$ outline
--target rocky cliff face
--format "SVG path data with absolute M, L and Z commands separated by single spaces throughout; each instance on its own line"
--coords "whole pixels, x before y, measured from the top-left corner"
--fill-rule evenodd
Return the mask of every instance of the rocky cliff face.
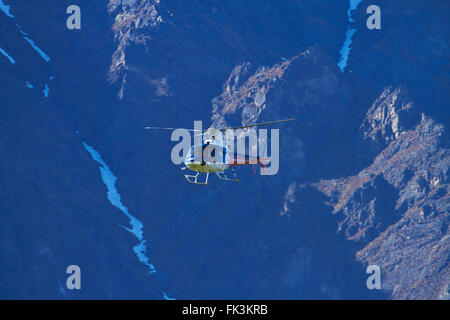
M 407 299 L 422 297 L 438 298 L 447 296 L 449 274 L 448 261 L 449 240 L 448 236 L 449 202 L 448 170 L 450 161 L 448 149 L 442 147 L 443 127 L 424 115 L 410 130 L 398 128 L 398 122 L 408 122 L 412 111 L 403 115 L 404 107 L 395 112 L 392 103 L 392 95 L 397 96 L 400 90 L 398 89 L 387 96 L 385 91 L 371 108 L 361 128 L 370 128 L 370 135 L 376 131 L 382 142 L 397 135 L 375 158 L 372 164 L 354 176 L 339 179 L 323 180 L 313 184 L 330 198 L 334 213 L 339 217 L 338 229 L 348 240 L 356 243 L 357 259 L 369 264 L 377 264 L 382 268 L 386 285 L 385 289 L 391 291 L 394 298 Z M 386 115 L 386 106 L 394 123 L 387 121 L 384 126 L 379 126 L 382 115 Z M 367 131 L 363 130 L 364 136 L 367 137 Z
M 321 209 L 337 217 L 336 231 L 346 240 L 350 251 L 355 251 L 356 259 L 366 264 L 378 264 L 383 271 L 384 289 L 397 299 L 408 299 L 426 296 L 432 298 L 446 297 L 449 276 L 448 261 L 448 234 L 449 208 L 448 169 L 450 161 L 448 151 L 445 147 L 444 127 L 424 114 L 411 100 L 404 87 L 387 87 L 369 108 L 355 136 L 344 144 L 359 152 L 363 149 L 374 156 L 372 163 L 357 174 L 345 178 L 326 180 L 304 184 L 303 168 L 321 164 L 320 160 L 306 161 L 320 141 L 336 141 L 334 137 L 352 110 L 337 103 L 327 110 L 330 117 L 311 123 L 318 118 L 316 113 L 325 114 L 324 108 L 329 100 L 350 103 L 351 97 L 350 90 L 338 81 L 338 76 L 329 69 L 325 60 L 320 59 L 321 53 L 313 48 L 304 53 L 271 68 L 261 68 L 252 75 L 248 74 L 249 64 L 243 64 L 234 69 L 224 86 L 224 94 L 212 100 L 214 125 L 221 127 L 227 124 L 226 118 L 236 121 L 235 114 L 244 123 L 261 121 L 261 117 L 269 118 L 266 114 L 287 116 L 286 110 L 299 119 L 300 127 L 308 127 L 308 134 L 285 128 L 290 141 L 288 147 L 281 150 L 284 159 L 297 165 L 286 173 L 293 181 L 287 187 L 280 215 L 298 215 L 304 204 L 298 199 L 312 192 L 305 186 L 310 185 L 330 198 L 322 202 L 331 206 L 331 210 Z M 319 74 L 309 74 L 307 66 Z M 295 150 L 295 156 L 289 155 L 290 148 Z M 318 149 L 323 152 L 326 145 L 321 144 Z M 295 83 L 288 78 L 295 73 Z M 291 100 L 278 100 L 284 96 Z M 320 132 L 325 127 L 329 132 Z
M 0 11 L 0 24 L 8 35 L 1 47 L 17 59 L 15 65 L 0 55 L 2 106 L 0 146 L 2 150 L 2 211 L 6 222 L 0 226 L 1 296 L 7 298 L 163 298 L 161 287 L 173 298 L 249 299 L 356 298 L 449 299 L 449 190 L 448 81 L 444 71 L 448 63 L 448 6 L 438 1 L 410 7 L 408 1 L 382 2 L 382 31 L 366 30 L 364 2 L 351 12 L 356 30 L 344 73 L 336 65 L 348 25 L 348 3 L 332 1 L 279 3 L 275 1 L 216 2 L 200 1 L 195 6 L 185 1 L 111 0 L 107 2 L 81 1 L 83 31 L 67 31 L 61 22 L 70 1 L 10 4 L 15 21 Z M 228 184 L 214 180 L 206 189 L 186 184 L 178 168 L 170 163 L 170 134 L 144 132 L 145 125 L 191 128 L 194 120 L 202 120 L 205 127 L 231 126 L 294 117 L 297 122 L 280 125 L 280 171 L 269 178 L 253 174 L 251 169 L 240 169 L 241 184 Z M 142 222 L 148 260 L 158 269 L 157 275 L 149 275 L 133 249 L 134 238 L 119 226 L 128 222 L 108 198 L 97 164 L 82 146 L 83 140 L 95 147 L 116 177 L 115 186 L 128 210 Z M 65 290 L 67 264 L 80 264 L 85 279 L 82 292 Z M 371 263 L 381 266 L 383 290 L 367 290 L 365 267 Z M 45 62 L 24 40 L 16 23 L 30 34 L 51 59 Z M 408 21 L 416 21 L 415 32 L 408 32 Z M 34 19 L 37 13 L 46 19 Z

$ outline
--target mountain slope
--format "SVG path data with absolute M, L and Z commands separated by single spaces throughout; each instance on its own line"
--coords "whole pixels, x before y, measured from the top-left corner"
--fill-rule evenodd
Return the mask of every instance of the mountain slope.
M 141 0 L 78 1 L 82 14 L 82 30 L 69 32 L 64 24 L 69 0 L 15 2 L 3 0 L 10 10 L 0 12 L 0 27 L 4 30 L 0 48 L 1 90 L 0 147 L 2 152 L 1 209 L 5 223 L 0 225 L 1 298 L 166 298 L 161 291 L 176 299 L 337 299 L 341 298 L 448 299 L 449 272 L 448 101 L 448 5 L 444 2 L 381 1 L 382 30 L 369 30 L 365 27 L 367 3 L 363 1 L 348 14 L 349 2 L 325 1 L 282 2 L 276 1 L 199 1 L 194 7 L 190 2 Z M 213 178 L 207 189 L 187 184 L 179 168 L 169 161 L 173 143 L 168 132 L 146 132 L 145 125 L 192 128 L 194 120 L 202 120 L 204 127 L 232 126 L 295 117 L 295 122 L 280 124 L 280 173 L 269 178 L 253 174 L 251 168 L 239 169 L 240 184 L 228 184 Z M 83 289 L 79 292 L 65 290 L 66 268 L 70 264 L 81 265 Z M 367 289 L 365 267 L 378 263 L 382 272 L 382 291 Z M 123 229 L 129 222 L 126 211 L 142 224 L 140 241 L 146 240 L 146 251 L 135 250 L 136 236 Z M 356 29 L 352 36 L 345 69 L 338 66 L 348 27 Z M 159 273 L 149 274 L 148 264 L 154 265 Z

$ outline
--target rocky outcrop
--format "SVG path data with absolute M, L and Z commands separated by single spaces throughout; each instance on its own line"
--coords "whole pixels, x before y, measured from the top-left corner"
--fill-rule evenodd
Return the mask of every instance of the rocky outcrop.
M 147 48 L 147 42 L 152 36 L 138 32 L 139 29 L 155 27 L 162 22 L 162 18 L 158 13 L 159 0 L 134 0 L 130 1 L 114 0 L 110 0 L 107 7 L 110 14 L 115 16 L 114 23 L 112 27 L 118 45 L 112 57 L 112 61 L 108 75 L 109 82 L 116 82 L 124 70 L 127 66 L 125 58 L 125 49 L 131 44 L 142 45 Z
M 333 62 L 316 45 L 291 58 L 270 67 L 251 68 L 250 63 L 244 63 L 235 67 L 224 84 L 222 94 L 212 100 L 212 127 L 223 127 L 239 123 L 248 124 L 258 122 L 290 118 L 296 118 L 295 122 L 290 125 L 279 126 L 281 129 L 282 141 L 290 141 L 280 145 L 283 161 L 296 164 L 295 169 L 290 165 L 289 174 L 294 177 L 299 176 L 308 161 L 312 161 L 315 152 L 320 152 L 323 142 L 335 132 L 341 128 L 351 110 L 352 93 L 348 85 L 342 81 L 341 76 L 333 66 Z M 326 117 L 320 116 L 326 113 Z
M 449 261 L 449 231 L 448 226 L 450 207 L 450 194 L 449 177 L 450 151 L 441 147 L 442 141 L 443 127 L 424 115 L 411 127 L 419 112 L 409 103 L 395 106 L 395 102 L 402 89 L 393 90 L 384 91 L 369 111 L 362 126 L 363 139 L 369 137 L 379 144 L 389 144 L 376 157 L 371 165 L 354 176 L 314 183 L 316 187 L 329 197 L 333 208 L 333 213 L 340 217 L 337 231 L 343 233 L 347 239 L 358 243 L 357 259 L 368 264 L 376 264 L 380 266 L 383 274 L 383 289 L 391 292 L 393 299 L 414 299 L 425 297 L 437 299 L 443 296 L 450 274 Z
M 311 192 L 303 181 L 307 176 L 303 170 L 314 165 L 309 161 L 317 156 L 315 146 L 323 140 L 330 144 L 320 144 L 319 149 L 334 148 L 332 141 L 339 141 L 346 152 L 366 153 L 375 156 L 369 166 L 352 176 L 328 180 L 324 179 L 309 184 L 330 198 L 322 203 L 332 206 L 330 211 L 324 207 L 318 211 L 332 213 L 336 219 L 336 231 L 347 243 L 348 248 L 362 264 L 376 264 L 380 266 L 383 274 L 383 290 L 391 297 L 397 299 L 444 298 L 449 273 L 448 256 L 449 187 L 448 182 L 449 151 L 445 147 L 443 126 L 422 113 L 420 108 L 413 102 L 405 86 L 385 88 L 368 109 L 351 141 L 335 140 L 334 133 L 342 129 L 352 110 L 348 105 L 353 97 L 337 75 L 327 67 L 327 60 L 317 48 L 311 48 L 303 53 L 272 67 L 252 69 L 248 62 L 234 68 L 224 85 L 222 94 L 212 100 L 213 126 L 220 127 L 239 121 L 245 124 L 276 118 L 295 116 L 300 126 L 309 130 L 295 131 L 286 126 L 282 130 L 289 132 L 289 149 L 281 149 L 282 158 L 297 165 L 286 173 L 294 180 L 284 185 L 286 189 L 280 213 L 290 219 L 297 219 L 299 211 L 305 210 L 305 196 Z M 314 159 L 316 167 L 334 160 L 336 166 L 346 166 L 339 157 L 333 158 L 334 153 L 331 149 L 329 154 L 322 159 Z M 300 250 L 306 257 L 310 256 L 308 248 L 302 245 Z M 327 101 L 335 101 L 334 105 L 325 111 L 324 106 L 328 106 Z M 321 119 L 319 115 L 327 113 L 326 119 Z M 324 283 L 332 291 L 337 289 Z
M 364 120 L 360 127 L 360 129 L 363 139 L 369 139 L 375 144 L 382 148 L 386 146 L 391 142 L 400 136 L 402 132 L 413 128 L 417 123 L 420 118 L 420 113 L 408 96 L 404 87 L 399 87 L 394 90 L 392 87 L 387 87 L 373 104 L 368 111 Z

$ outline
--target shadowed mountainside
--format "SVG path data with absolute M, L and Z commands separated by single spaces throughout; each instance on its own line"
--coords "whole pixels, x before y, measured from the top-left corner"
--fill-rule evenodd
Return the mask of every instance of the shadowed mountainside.
M 348 3 L 333 1 L 226 1 L 201 1 L 197 2 L 140 0 L 78 1 L 82 11 L 82 30 L 70 31 L 65 28 L 65 11 L 71 1 L 6 1 L 15 20 L 0 11 L 1 47 L 15 58 L 15 64 L 0 56 L 2 107 L 0 145 L 2 154 L 1 209 L 5 223 L 0 224 L 1 298 L 161 298 L 160 287 L 168 288 L 169 295 L 179 299 L 337 299 L 342 298 L 449 299 L 449 223 L 448 46 L 448 5 L 444 2 L 379 1 L 382 9 L 382 30 L 368 30 L 365 26 L 367 4 L 363 1 L 352 14 L 356 31 L 344 73 L 337 66 L 348 23 Z M 295 117 L 296 122 L 280 124 L 280 173 L 269 178 L 253 174 L 251 168 L 239 169 L 241 184 L 224 183 L 213 178 L 208 188 L 187 184 L 178 168 L 170 162 L 172 143 L 168 132 L 145 132 L 147 125 L 191 128 L 194 120 L 203 120 L 204 127 L 232 126 Z M 128 222 L 110 202 L 97 165 L 82 146 L 83 141 L 95 147 L 117 178 L 116 187 L 124 204 L 142 222 L 150 261 L 161 273 L 152 278 L 133 252 L 134 238 L 120 227 Z M 79 292 L 65 290 L 66 268 L 70 264 L 79 264 L 83 273 L 83 289 Z M 382 270 L 382 291 L 367 290 L 365 267 L 377 263 Z M 49 56 L 51 61 L 45 61 L 25 42 L 17 22 Z

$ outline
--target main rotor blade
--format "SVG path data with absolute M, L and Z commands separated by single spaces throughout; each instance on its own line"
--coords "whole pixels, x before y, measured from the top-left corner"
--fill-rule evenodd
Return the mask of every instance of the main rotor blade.
M 144 128 L 147 130 L 152 130 L 150 129 L 157 130 L 171 130 L 182 129 L 180 128 L 163 127 L 148 127 L 148 126 Z M 185 130 L 195 132 L 201 132 L 201 130 L 191 129 L 183 129 Z
M 266 125 L 279 123 L 291 121 L 297 120 L 294 118 L 290 118 L 292 119 L 287 119 L 272 121 L 259 123 L 248 125 L 241 126 L 228 128 L 216 129 L 217 130 L 223 130 L 232 129 L 230 130 L 241 129 L 251 127 Z
M 197 135 L 201 135 L 211 129 L 223 131 L 227 130 L 231 130 L 240 129 L 258 126 L 267 125 L 285 122 L 297 120 L 294 118 L 290 118 L 292 119 L 287 119 L 272 121 L 253 124 L 247 125 L 228 128 L 221 128 L 219 129 L 213 128 L 201 130 L 191 129 L 183 129 L 185 130 L 193 132 L 203 132 Z M 147 130 L 153 129 L 151 130 L 175 130 L 180 128 L 164 127 L 150 127 L 148 126 L 144 128 Z

